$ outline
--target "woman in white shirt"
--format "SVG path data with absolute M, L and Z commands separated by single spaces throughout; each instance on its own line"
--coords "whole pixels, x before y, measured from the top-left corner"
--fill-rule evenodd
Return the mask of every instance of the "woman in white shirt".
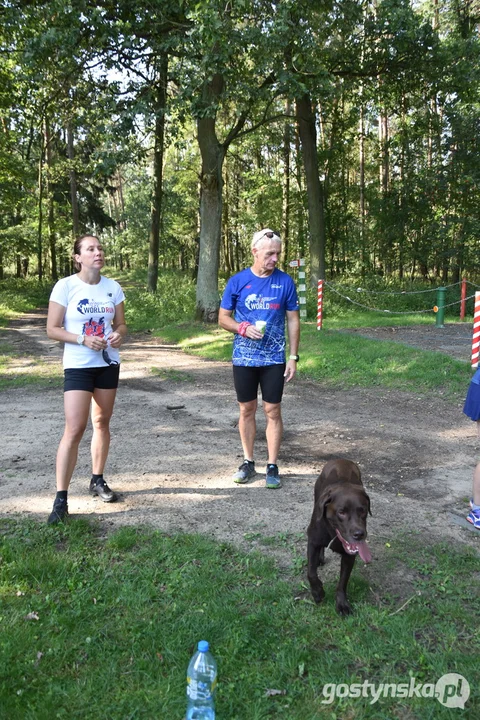
M 100 497 L 104 502 L 112 502 L 117 498 L 103 478 L 110 442 L 109 422 L 112 415 L 118 385 L 120 364 L 119 348 L 127 332 L 124 310 L 124 292 L 118 283 L 99 274 L 105 263 L 104 250 L 98 238 L 92 235 L 85 235 L 75 240 L 73 258 L 78 272 L 57 282 L 51 293 L 47 321 L 47 337 L 63 343 L 65 429 L 57 452 L 56 469 L 57 493 L 48 523 L 53 525 L 68 518 L 68 490 L 77 460 L 79 446 L 91 412 L 93 431 L 91 446 L 92 474 L 89 490 L 92 495 Z

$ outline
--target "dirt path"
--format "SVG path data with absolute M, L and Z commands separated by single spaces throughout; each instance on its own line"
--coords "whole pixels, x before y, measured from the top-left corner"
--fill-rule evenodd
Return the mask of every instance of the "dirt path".
M 69 495 L 70 514 L 98 518 L 105 528 L 147 523 L 167 532 L 200 532 L 250 548 L 257 538 L 277 536 L 277 542 L 261 551 L 275 552 L 280 562 L 291 563 L 292 553 L 305 554 L 305 531 L 311 515 L 314 480 L 326 460 L 339 455 L 353 459 L 361 466 L 374 511 L 368 527 L 373 557 L 379 564 L 389 554 L 385 544 L 399 532 L 415 532 L 417 543 L 444 540 L 480 547 L 480 534 L 463 521 L 471 491 L 471 476 L 478 449 L 473 424 L 461 414 L 461 404 L 455 407 L 438 398 L 378 389 L 331 390 L 300 376 L 286 388 L 283 409 L 286 430 L 279 463 L 284 484 L 280 491 L 266 491 L 262 474 L 246 486 L 237 486 L 229 478 L 242 459 L 237 427 L 237 407 L 232 387 L 230 364 L 198 360 L 149 337 L 132 336 L 122 350 L 121 385 L 112 424 L 112 443 L 106 475 L 110 484 L 120 495 L 119 502 L 108 506 L 88 496 L 90 428 L 84 438 Z M 0 516 L 31 515 L 44 522 L 51 508 L 54 492 L 54 465 L 56 449 L 63 430 L 63 393 L 59 384 L 54 387 L 2 391 L 2 431 L 0 435 Z M 60 348 L 44 336 L 45 314 L 35 312 L 14 323 L 9 331 L 0 332 L 0 342 L 14 344 L 19 353 L 41 355 L 50 362 L 60 362 Z M 258 413 L 257 467 L 263 471 L 265 459 L 264 424 L 262 413 Z M 364 572 L 378 573 L 373 562 Z M 405 579 L 397 577 L 399 595 Z

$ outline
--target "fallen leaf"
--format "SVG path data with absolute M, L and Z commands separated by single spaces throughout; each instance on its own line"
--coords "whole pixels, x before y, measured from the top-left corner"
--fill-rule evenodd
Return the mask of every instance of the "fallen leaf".
M 267 689 L 264 696 L 268 697 L 280 695 L 286 695 L 288 691 L 284 690 L 272 689 Z
M 34 664 L 35 667 L 38 666 L 38 665 L 40 661 L 43 656 L 43 653 L 39 651 L 38 650 L 36 660 Z

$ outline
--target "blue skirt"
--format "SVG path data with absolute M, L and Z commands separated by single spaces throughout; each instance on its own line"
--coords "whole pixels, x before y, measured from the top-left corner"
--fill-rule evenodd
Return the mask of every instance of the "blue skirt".
M 476 421 L 480 420 L 480 386 L 474 377 L 469 386 L 463 410 L 464 414 L 468 416 L 471 420 Z

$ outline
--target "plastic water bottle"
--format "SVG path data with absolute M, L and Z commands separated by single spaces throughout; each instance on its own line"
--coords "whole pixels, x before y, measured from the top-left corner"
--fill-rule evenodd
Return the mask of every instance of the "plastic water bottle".
M 217 665 L 215 660 L 209 649 L 209 643 L 203 640 L 198 642 L 197 650 L 192 657 L 189 663 L 187 673 L 187 707 L 186 720 L 215 720 L 215 714 L 214 701 L 217 678 Z

